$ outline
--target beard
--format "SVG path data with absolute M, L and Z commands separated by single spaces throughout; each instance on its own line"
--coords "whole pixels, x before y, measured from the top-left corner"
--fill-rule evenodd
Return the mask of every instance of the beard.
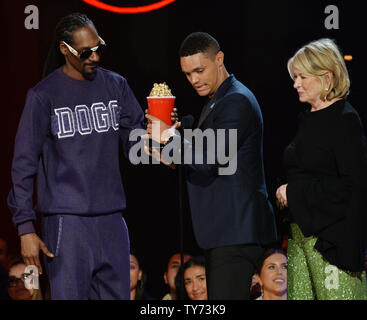
M 98 63 L 87 63 L 89 64 L 85 64 L 82 69 L 82 74 L 85 78 L 86 79 L 90 81 L 94 79 L 96 75 L 97 71 Z M 86 68 L 89 67 L 88 69 Z M 92 67 L 94 68 L 89 68 Z

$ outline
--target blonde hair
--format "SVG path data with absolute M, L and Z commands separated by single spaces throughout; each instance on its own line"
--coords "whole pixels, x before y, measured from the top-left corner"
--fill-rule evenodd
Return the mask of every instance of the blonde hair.
M 289 59 L 287 66 L 290 77 L 294 80 L 293 67 L 298 69 L 306 75 L 317 77 L 321 82 L 322 88 L 320 99 L 329 101 L 335 98 L 345 99 L 349 93 L 350 83 L 348 72 L 342 55 L 339 49 L 333 40 L 325 38 L 310 43 L 299 49 L 293 57 Z M 331 72 L 333 74 L 329 88 L 326 79 L 327 72 Z

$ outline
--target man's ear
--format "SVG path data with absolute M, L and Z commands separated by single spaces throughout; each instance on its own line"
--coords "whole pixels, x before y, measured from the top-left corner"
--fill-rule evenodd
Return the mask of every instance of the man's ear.
M 221 51 L 219 51 L 216 55 L 216 56 L 215 60 L 218 66 L 222 66 L 224 62 L 224 53 Z
M 65 56 L 68 54 L 68 49 L 64 43 L 60 42 L 59 45 L 59 49 L 61 53 Z
M 163 276 L 165 284 L 168 284 L 167 273 L 166 271 L 164 274 L 164 278 Z

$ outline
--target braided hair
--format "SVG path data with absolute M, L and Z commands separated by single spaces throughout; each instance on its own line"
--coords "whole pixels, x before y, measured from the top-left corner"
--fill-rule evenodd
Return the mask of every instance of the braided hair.
M 58 23 L 56 27 L 54 35 L 54 39 L 49 51 L 44 67 L 42 76 L 43 78 L 64 64 L 65 64 L 65 59 L 59 48 L 59 44 L 62 40 L 71 45 L 73 44 L 73 33 L 77 30 L 86 26 L 86 25 L 90 25 L 94 26 L 93 22 L 84 14 L 78 13 L 72 13 L 62 18 Z

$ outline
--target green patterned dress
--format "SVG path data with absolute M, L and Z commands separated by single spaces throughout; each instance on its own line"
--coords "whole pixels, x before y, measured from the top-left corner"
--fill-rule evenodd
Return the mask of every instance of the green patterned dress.
M 290 227 L 290 233 L 291 237 L 288 241 L 288 300 L 367 300 L 366 272 L 348 272 L 341 270 L 325 261 L 322 256 L 314 247 L 314 245 L 317 239 L 313 236 L 305 238 L 297 224 L 292 223 Z

